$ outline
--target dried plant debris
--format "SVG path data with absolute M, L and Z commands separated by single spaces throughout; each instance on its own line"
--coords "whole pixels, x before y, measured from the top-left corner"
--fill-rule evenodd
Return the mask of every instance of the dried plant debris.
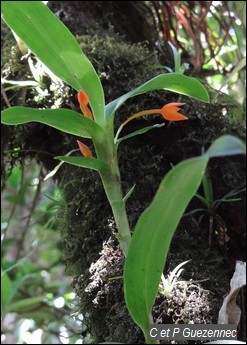
M 246 262 L 238 261 L 236 263 L 235 271 L 232 278 L 230 282 L 230 291 L 225 298 L 222 306 L 219 312 L 218 323 L 221 324 L 234 324 L 238 325 L 240 321 L 241 315 L 241 308 L 237 305 L 236 300 L 239 292 L 242 287 L 246 285 Z
M 114 240 L 110 239 L 103 244 L 103 248 L 100 254 L 100 258 L 94 263 L 93 262 L 89 270 L 91 275 L 90 279 L 91 281 L 84 291 L 95 297 L 92 302 L 96 305 L 100 305 L 108 293 L 115 281 L 122 278 L 123 259 L 124 259 L 122 252 L 118 246 L 114 246 Z

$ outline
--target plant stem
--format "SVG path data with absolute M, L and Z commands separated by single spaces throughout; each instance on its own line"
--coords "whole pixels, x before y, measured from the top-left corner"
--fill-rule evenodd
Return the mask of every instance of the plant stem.
M 147 331 L 148 330 L 143 330 L 143 331 L 145 338 L 146 344 L 160 344 L 160 341 L 155 339 L 151 339 L 150 337 L 149 330 Z M 151 313 L 150 311 L 149 318 L 149 323 L 150 325 L 154 324 L 153 318 Z
M 121 183 L 120 174 L 117 157 L 117 146 L 114 144 L 113 137 L 108 134 L 108 138 L 106 134 L 100 142 L 95 142 L 95 146 L 98 158 L 104 161 L 107 165 L 108 169 L 100 172 L 101 177 L 103 184 L 107 197 L 112 209 L 118 232 L 117 237 L 121 248 L 126 258 L 131 239 L 131 236 L 129 224 L 126 212 L 125 201 L 124 203 L 121 187 Z
M 124 253 L 126 258 L 131 239 L 129 224 L 126 213 L 125 202 L 123 201 L 123 197 L 120 185 L 120 181 L 118 178 L 118 176 L 112 173 L 101 173 L 101 176 L 105 191 L 112 209 L 118 232 L 117 238 L 118 238 L 120 246 Z

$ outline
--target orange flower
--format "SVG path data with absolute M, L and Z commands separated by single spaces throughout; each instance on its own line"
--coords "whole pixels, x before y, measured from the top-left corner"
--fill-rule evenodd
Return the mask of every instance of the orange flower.
M 186 104 L 184 103 L 178 103 L 174 102 L 176 103 L 169 103 L 165 105 L 160 109 L 160 113 L 163 117 L 165 119 L 171 121 L 178 121 L 187 120 L 189 119 L 185 116 L 179 113 L 181 105 L 182 106 Z
M 88 95 L 84 92 L 81 89 L 78 94 L 78 101 L 80 105 L 80 108 L 83 114 L 87 117 L 91 119 L 93 119 L 93 116 L 91 111 L 88 107 L 89 101 Z
M 133 115 L 126 120 L 122 125 L 123 126 L 135 118 L 136 118 L 147 115 L 154 114 L 158 114 L 162 115 L 164 119 L 171 121 L 178 121 L 187 120 L 189 119 L 185 116 L 179 113 L 180 107 L 186 103 L 178 103 L 174 102 L 176 103 L 169 103 L 165 105 L 160 109 L 152 109 L 139 112 Z
M 77 143 L 81 152 L 84 157 L 88 158 L 93 157 L 92 153 L 89 147 L 78 140 L 77 139 Z

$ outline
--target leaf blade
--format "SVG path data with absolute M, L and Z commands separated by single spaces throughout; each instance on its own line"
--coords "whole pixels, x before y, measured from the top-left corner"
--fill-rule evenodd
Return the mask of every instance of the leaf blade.
M 242 140 L 231 135 L 224 135 L 219 138 L 215 140 L 204 155 L 210 158 L 212 157 L 216 157 L 228 155 L 246 154 L 246 146 Z
M 205 102 L 209 102 L 209 98 L 208 94 L 206 90 L 198 80 L 194 78 L 188 77 L 180 73 L 170 73 L 166 74 L 162 74 L 154 78 L 134 89 L 122 96 L 106 105 L 106 117 L 112 116 L 111 114 L 115 113 L 118 108 L 128 99 L 135 96 L 146 92 L 151 91 L 162 89 L 171 91 L 192 97 L 200 100 Z
M 108 169 L 107 165 L 102 161 L 98 159 L 94 158 L 76 157 L 60 156 L 58 156 L 54 158 L 70 164 L 73 165 L 80 167 L 87 168 L 98 171 L 99 172 L 105 169 Z
M 117 140 L 117 144 L 119 144 L 123 141 L 136 136 L 139 135 L 143 134 L 149 131 L 150 130 L 160 128 L 164 126 L 165 124 L 164 122 L 163 124 L 159 124 L 148 126 L 145 127 L 130 133 L 131 134 L 124 135 L 126 136 L 121 137 Z
M 0 121 L 4 124 L 11 125 L 15 125 L 27 123 L 32 122 L 39 122 L 50 126 L 60 130 L 67 133 L 86 138 L 92 138 L 96 133 L 102 132 L 102 128 L 95 122 L 87 118 L 81 114 L 73 111 L 69 109 L 53 109 L 49 110 L 24 107 L 18 107 L 20 106 L 6 109 L 1 113 L 2 121 Z
M 8 274 L 3 271 L 1 273 L 1 309 L 3 314 L 6 312 L 8 304 L 10 300 L 11 294 L 12 283 L 8 275 Z
M 149 325 L 150 321 L 149 317 L 155 298 L 157 294 L 161 276 L 165 263 L 170 243 L 179 222 L 189 202 L 199 187 L 207 165 L 209 158 L 221 155 L 225 155 L 244 154 L 243 144 L 241 140 L 231 136 L 222 136 L 215 141 L 204 155 L 183 161 L 177 165 L 164 177 L 152 202 L 148 208 L 143 212 L 138 221 L 132 238 L 124 268 L 124 290 L 126 303 L 129 311 L 133 319 L 140 327 L 143 331 L 147 342 L 149 331 Z M 164 229 L 166 229 L 166 233 L 164 237 Z
M 149 324 L 149 314 L 158 290 L 161 275 L 171 240 L 180 219 L 189 201 L 193 196 L 200 184 L 203 173 L 207 163 L 207 157 L 198 159 L 192 159 L 181 163 L 169 172 L 161 184 L 150 206 L 144 211 L 139 219 L 134 232 L 125 265 L 125 271 L 124 275 L 126 303 L 132 317 L 137 324 L 141 327 L 143 331 L 147 332 Z M 186 171 L 183 175 L 186 180 L 186 184 L 179 176 L 182 170 Z M 165 238 L 162 234 L 164 228 L 170 229 Z M 182 188 L 183 198 L 177 195 L 179 189 Z M 180 200 L 179 205 L 177 204 L 176 200 Z M 165 199 L 163 191 L 166 190 Z M 176 179 L 176 185 L 172 182 Z M 193 171 L 193 176 L 189 173 Z M 168 216 L 172 213 L 172 217 Z
M 78 91 L 81 89 L 89 95 L 90 103 L 93 110 L 96 121 L 104 126 L 105 117 L 104 116 L 104 95 L 101 83 L 93 66 L 86 56 L 85 56 L 75 38 L 64 24 L 40 1 L 15 1 L 11 2 L 7 1 L 2 1 L 2 8 L 3 18 L 9 26 L 25 43 L 36 56 L 57 76 Z

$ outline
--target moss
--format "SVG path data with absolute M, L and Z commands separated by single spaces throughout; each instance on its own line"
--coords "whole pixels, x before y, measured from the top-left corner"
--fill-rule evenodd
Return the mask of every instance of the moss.
M 151 53 L 144 44 L 129 44 L 124 41 L 123 37 L 117 35 L 110 31 L 105 37 L 84 35 L 86 36 L 78 36 L 77 39 L 86 55 L 93 64 L 101 80 L 105 92 L 106 102 L 108 102 L 127 92 L 142 82 L 144 68 L 146 72 L 146 77 L 145 81 L 149 79 L 149 76 L 154 74 L 152 66 L 158 63 L 157 57 L 155 53 Z
M 19 78 L 23 78 L 26 72 L 25 63 L 21 58 L 22 58 L 21 52 L 19 50 L 16 42 L 11 31 L 10 30 L 6 25 L 6 24 L 2 22 L 1 24 L 2 32 L 1 30 L 2 34 L 4 31 L 4 37 L 2 37 L 1 63 L 1 67 L 2 75 L 3 78 L 16 77 L 16 81 Z M 24 79 L 19 79 L 22 80 Z

